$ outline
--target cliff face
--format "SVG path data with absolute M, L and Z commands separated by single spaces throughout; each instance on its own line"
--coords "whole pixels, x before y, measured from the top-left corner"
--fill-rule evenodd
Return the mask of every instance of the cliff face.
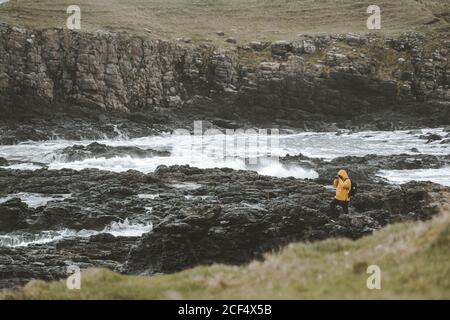
M 324 114 L 329 119 L 348 118 L 382 112 L 391 111 L 406 115 L 416 114 L 422 117 L 424 108 L 431 114 L 439 115 L 447 114 L 450 100 L 450 72 L 448 68 L 448 41 L 437 45 L 430 49 L 431 44 L 419 35 L 394 39 L 384 39 L 376 37 L 366 37 L 355 35 L 338 35 L 333 37 L 327 36 L 297 40 L 293 42 L 279 42 L 271 45 L 271 53 L 276 58 L 274 62 L 262 63 L 252 70 L 246 70 L 239 93 L 240 99 L 249 105 L 255 106 L 259 112 L 272 112 L 273 117 L 300 121 L 304 119 L 322 119 Z
M 0 50 L 1 97 L 13 105 L 18 96 L 32 101 L 36 99 L 50 103 L 61 102 L 100 107 L 106 110 L 123 111 L 178 106 L 188 96 L 191 89 L 200 89 L 207 81 L 205 68 L 211 64 L 212 53 L 208 49 L 190 50 L 162 41 L 144 41 L 140 38 L 101 32 L 94 35 L 52 29 L 39 32 L 2 26 Z
M 353 34 L 308 37 L 304 35 L 293 41 L 280 41 L 273 43 L 252 42 L 247 46 L 232 50 L 219 50 L 210 45 L 195 45 L 146 40 L 135 36 L 98 31 L 95 35 L 56 29 L 36 31 L 0 25 L 0 100 L 2 112 L 14 112 L 18 110 L 30 110 L 37 105 L 69 104 L 121 112 L 147 111 L 154 113 L 169 111 L 232 118 L 240 117 L 301 127 L 305 121 L 334 121 L 389 111 L 410 116 L 416 114 L 437 119 L 441 123 L 448 122 L 450 105 L 450 71 L 448 67 L 450 40 L 447 36 L 432 37 L 419 34 L 409 34 L 394 39 L 373 35 L 364 36 Z

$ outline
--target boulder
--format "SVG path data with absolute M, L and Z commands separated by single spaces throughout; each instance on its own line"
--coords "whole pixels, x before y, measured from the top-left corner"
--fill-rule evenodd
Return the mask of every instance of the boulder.
M 28 218 L 31 213 L 27 205 L 17 198 L 12 199 L 7 201 L 0 204 L 0 232 L 9 232 L 16 231 L 23 228 L 27 227 L 26 219 Z
M 142 149 L 137 147 L 129 146 L 121 146 L 117 147 L 109 146 L 95 142 L 86 146 L 82 145 L 75 145 L 64 149 L 59 153 L 64 156 L 66 161 L 72 162 L 73 161 L 80 161 L 89 158 L 98 158 L 103 157 L 109 159 L 108 158 L 129 156 L 135 158 L 141 158 L 161 156 L 170 156 L 170 152 L 166 151 L 162 151 L 149 149 Z
M 271 44 L 271 50 L 273 55 L 282 56 L 286 55 L 289 51 L 290 52 L 292 47 L 290 42 L 286 40 L 278 40 L 280 41 L 276 41 Z

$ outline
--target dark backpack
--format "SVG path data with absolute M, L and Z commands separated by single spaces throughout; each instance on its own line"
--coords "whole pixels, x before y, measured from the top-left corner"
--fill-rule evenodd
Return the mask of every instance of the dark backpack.
M 358 192 L 358 186 L 356 182 L 351 181 L 351 188 L 349 192 L 349 196 L 351 197 L 355 196 Z

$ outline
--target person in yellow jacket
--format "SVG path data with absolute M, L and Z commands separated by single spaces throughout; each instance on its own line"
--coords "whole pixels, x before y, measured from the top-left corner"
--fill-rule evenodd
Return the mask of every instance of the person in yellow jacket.
M 339 206 L 342 208 L 345 214 L 348 214 L 348 208 L 350 200 L 349 194 L 352 187 L 352 183 L 346 171 L 341 169 L 338 173 L 338 175 L 333 182 L 333 184 L 336 189 L 336 195 L 330 205 L 330 210 L 333 216 L 336 216 L 336 207 Z

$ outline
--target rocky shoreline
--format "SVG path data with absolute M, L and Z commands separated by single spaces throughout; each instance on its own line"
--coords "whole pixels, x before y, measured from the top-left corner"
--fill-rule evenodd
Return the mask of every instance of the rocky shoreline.
M 193 120 L 204 120 L 205 127 L 226 129 L 249 128 L 278 128 L 284 131 L 341 131 L 386 130 L 446 127 L 450 125 L 450 97 L 448 60 L 450 40 L 446 34 L 427 35 L 414 33 L 393 37 L 372 34 L 300 35 L 292 41 L 260 42 L 225 50 L 206 44 L 184 44 L 145 39 L 124 33 L 99 32 L 91 34 L 58 29 L 33 30 L 0 24 L 0 146 L 12 147 L 24 141 L 43 142 L 58 139 L 71 143 L 51 155 L 69 161 L 95 159 L 171 157 L 171 150 L 107 145 L 94 140 L 152 137 L 181 128 L 192 129 Z M 317 179 L 276 178 L 251 171 L 225 168 L 203 169 L 186 166 L 159 166 L 151 173 L 136 171 L 116 172 L 93 169 L 74 170 L 68 169 L 50 170 L 49 163 L 37 163 L 37 170 L 16 170 L 8 165 L 24 165 L 22 160 L 0 158 L 0 288 L 16 287 L 34 279 L 52 280 L 65 277 L 68 265 L 76 265 L 81 268 L 104 267 L 127 274 L 153 274 L 173 272 L 198 265 L 215 263 L 244 264 L 295 241 L 313 241 L 336 237 L 359 238 L 394 222 L 426 220 L 439 213 L 442 203 L 448 203 L 450 188 L 429 182 L 412 182 L 395 186 L 376 174 L 380 170 L 442 169 L 450 165 L 450 156 L 438 152 L 432 155 L 410 149 L 409 154 L 387 155 L 345 156 L 329 160 L 294 154 L 280 158 L 280 162 L 287 167 L 295 165 L 317 171 Z M 361 188 L 360 193 L 353 199 L 349 214 L 332 220 L 328 214 L 328 205 L 333 196 L 330 180 L 340 168 L 346 168 Z M 429 144 L 447 144 L 450 138 L 447 128 L 442 134 L 424 134 L 416 137 Z
M 67 169 L 26 171 L 0 169 L 0 197 L 11 196 L 0 204 L 1 234 L 0 287 L 12 287 L 24 284 L 32 279 L 58 279 L 66 276 L 67 266 L 75 264 L 82 268 L 105 267 L 127 274 L 152 274 L 173 272 L 197 265 L 214 263 L 241 264 L 260 258 L 267 252 L 279 249 L 290 242 L 319 240 L 334 237 L 347 237 L 355 239 L 395 222 L 403 221 L 426 220 L 439 212 L 441 204 L 448 201 L 450 188 L 426 182 L 413 182 L 399 186 L 391 185 L 374 176 L 374 168 L 409 168 L 413 166 L 432 167 L 448 165 L 449 157 L 399 155 L 384 157 L 380 156 L 348 157 L 329 162 L 307 159 L 303 156 L 287 157 L 281 161 L 306 161 L 324 168 L 318 179 L 314 180 L 262 176 L 252 171 L 238 171 L 230 169 L 200 169 L 187 166 L 161 166 L 153 173 L 146 174 L 135 171 L 120 173 L 90 169 L 76 171 Z M 329 175 L 334 176 L 337 165 L 356 169 L 350 171 L 358 181 L 361 191 L 353 200 L 349 213 L 333 221 L 328 215 L 328 205 L 333 196 L 333 191 L 329 186 Z M 107 229 L 114 224 L 150 226 L 137 235 L 116 235 Z M 20 194 L 53 195 L 47 201 L 31 206 L 21 199 Z M 39 244 L 37 240 L 51 230 L 66 230 L 66 236 Z

